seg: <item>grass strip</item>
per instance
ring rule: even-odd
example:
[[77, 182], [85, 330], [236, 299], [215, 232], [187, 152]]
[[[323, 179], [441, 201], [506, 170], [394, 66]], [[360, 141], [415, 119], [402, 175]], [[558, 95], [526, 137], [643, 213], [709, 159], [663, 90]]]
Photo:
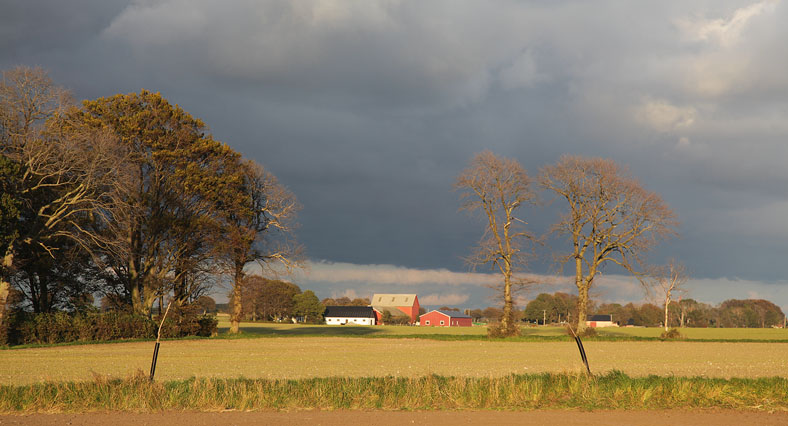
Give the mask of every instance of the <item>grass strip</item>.
[[[351, 337], [369, 339], [417, 339], [443, 341], [483, 341], [506, 342], [574, 342], [574, 337], [566, 335], [555, 336], [527, 335], [515, 337], [497, 338], [492, 338], [485, 335], [461, 335], [439, 334], [393, 334], [365, 335], [320, 333], [310, 334], [295, 334], [271, 332], [261, 333], [221, 334], [211, 339], [240, 339], [304, 337]], [[788, 343], [788, 339], [762, 339], [756, 338], [750, 339], [728, 338], [698, 338], [664, 339], [658, 337], [638, 336], [608, 336], [583, 337], [582, 341], [617, 342], [658, 342], [662, 341], [677, 342], [675, 341], [706, 343], [718, 342], [725, 343]]]
[[[573, 338], [569, 336], [543, 336], [539, 335], [502, 338], [491, 338], [484, 335], [417, 334], [391, 334], [369, 335], [318, 333], [297, 334], [272, 332], [268, 333], [251, 333], [229, 334], [225, 333], [212, 337], [203, 337], [193, 336], [162, 339], [162, 341], [197, 340], [233, 340], [271, 338], [311, 338], [342, 337], [368, 339], [415, 339], [439, 341], [479, 341], [520, 343], [531, 342], [574, 342]], [[787, 339], [757, 339], [694, 338], [672, 339], [662, 339], [658, 337], [634, 336], [596, 336], [583, 338], [583, 342], [655, 342], [666, 341], [671, 342], [712, 343], [788, 343]], [[121, 340], [101, 341], [80, 341], [45, 344], [29, 344], [13, 346], [0, 346], [0, 351], [38, 348], [103, 344], [155, 341], [155, 339], [125, 339]]]
[[429, 376], [414, 378], [390, 377], [350, 378], [336, 377], [292, 380], [209, 379], [205, 378], [151, 383], [143, 372], [123, 379], [108, 379], [97, 376], [92, 382], [51, 382], [22, 386], [0, 386], [0, 413], [42, 413], [112, 411], [151, 412], [170, 410], [188, 410], [205, 411], [234, 410], [354, 409], [363, 410], [443, 410], [616, 409], [676, 409], [717, 408], [772, 411], [788, 409], [788, 379], [779, 377], [721, 379], [653, 376], [634, 378], [617, 371], [598, 377], [568, 374], [513, 375], [495, 378], [468, 378]]

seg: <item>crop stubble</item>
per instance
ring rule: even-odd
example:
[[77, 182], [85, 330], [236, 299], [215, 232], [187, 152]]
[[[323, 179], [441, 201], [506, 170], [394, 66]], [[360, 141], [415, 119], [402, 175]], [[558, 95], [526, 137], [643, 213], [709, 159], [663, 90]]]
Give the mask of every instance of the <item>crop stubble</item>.
[[[582, 368], [574, 342], [523, 342], [437, 341], [418, 339], [309, 338], [260, 338], [256, 339], [167, 341], [162, 343], [157, 370], [157, 379], [168, 380], [196, 377], [292, 379], [339, 376], [349, 377], [394, 376], [415, 377], [433, 374], [447, 376], [484, 377], [547, 372], [579, 372]], [[660, 375], [722, 377], [760, 377], [785, 376], [788, 369], [788, 343], [658, 342], [600, 342], [588, 341], [586, 347], [592, 371], [596, 373], [619, 370], [631, 376]], [[0, 351], [0, 384], [26, 384], [48, 380], [55, 381], [90, 380], [94, 374], [123, 377], [139, 369], [145, 371], [149, 368], [153, 345], [149, 341], [100, 345], [68, 346]]]

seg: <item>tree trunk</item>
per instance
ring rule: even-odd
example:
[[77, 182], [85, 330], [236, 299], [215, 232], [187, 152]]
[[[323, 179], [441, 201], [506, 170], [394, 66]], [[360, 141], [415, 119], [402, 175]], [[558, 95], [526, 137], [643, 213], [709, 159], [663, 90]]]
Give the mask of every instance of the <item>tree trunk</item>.
[[231, 324], [229, 333], [236, 334], [240, 332], [239, 327], [242, 314], [241, 289], [243, 277], [242, 269], [236, 268], [236, 272], [234, 277], [233, 292], [231, 299], [230, 316]]
[[511, 287], [511, 270], [507, 263], [506, 271], [504, 275], [504, 305], [501, 323], [501, 330], [508, 333], [513, 324], [512, 323], [512, 317], [513, 303]]
[[588, 287], [582, 284], [578, 288], [578, 294], [577, 309], [578, 313], [577, 326], [577, 332], [579, 333], [584, 331], [587, 327], [586, 323], [588, 302]]
[[665, 301], [665, 310], [664, 323], [664, 327], [666, 332], [669, 331], [669, 326], [668, 322], [669, 318], [668, 319], [669, 311], [670, 297], [668, 296]]
[[144, 298], [142, 306], [142, 314], [148, 317], [150, 317], [152, 313], [153, 309], [152, 308], [154, 303], [159, 296], [151, 289], [147, 290], [149, 291], [145, 291]]
[[586, 323], [588, 300], [588, 293], [590, 284], [583, 279], [582, 272], [582, 260], [580, 257], [576, 257], [576, 286], [578, 290], [577, 310], [578, 314], [577, 323], [577, 332], [581, 333], [587, 328]]
[[0, 264], [0, 324], [4, 318], [7, 301], [10, 291], [10, 271], [13, 266], [14, 257], [13, 244], [11, 244], [7, 249], [2, 260], [2, 264]]
[[10, 292], [10, 282], [3, 277], [0, 277], [0, 325], [4, 319], [5, 313], [7, 300]]
[[132, 229], [130, 229], [127, 241], [130, 249], [128, 256], [129, 291], [131, 295], [133, 313], [142, 315], [146, 314], [143, 303], [144, 291], [143, 283], [144, 278], [141, 274], [141, 253], [140, 242], [141, 238], [139, 235], [138, 227], [132, 225]]

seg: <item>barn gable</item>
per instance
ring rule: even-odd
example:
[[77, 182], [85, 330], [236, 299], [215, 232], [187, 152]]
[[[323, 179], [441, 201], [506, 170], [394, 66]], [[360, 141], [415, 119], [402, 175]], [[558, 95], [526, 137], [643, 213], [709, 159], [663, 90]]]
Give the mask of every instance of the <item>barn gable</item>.
[[[419, 305], [417, 294], [374, 294], [371, 300], [371, 306], [382, 315], [384, 312], [388, 312], [393, 316], [409, 316], [411, 324], [417, 320], [420, 306]], [[377, 318], [380, 322], [381, 317]]]

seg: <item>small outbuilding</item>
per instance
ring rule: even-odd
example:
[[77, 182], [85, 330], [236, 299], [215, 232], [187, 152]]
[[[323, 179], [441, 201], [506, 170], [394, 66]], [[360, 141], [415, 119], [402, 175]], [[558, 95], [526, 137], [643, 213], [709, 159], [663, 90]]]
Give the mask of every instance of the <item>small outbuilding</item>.
[[421, 326], [442, 326], [449, 327], [453, 326], [466, 327], [472, 326], [472, 319], [470, 316], [454, 311], [434, 310], [420, 316], [419, 321]]
[[326, 324], [331, 325], [345, 325], [349, 324], [364, 325], [376, 325], [376, 314], [374, 310], [371, 306], [327, 306], [324, 315]]
[[604, 315], [591, 315], [587, 316], [586, 326], [594, 328], [608, 327], [619, 326], [612, 321], [612, 315], [606, 314]]

